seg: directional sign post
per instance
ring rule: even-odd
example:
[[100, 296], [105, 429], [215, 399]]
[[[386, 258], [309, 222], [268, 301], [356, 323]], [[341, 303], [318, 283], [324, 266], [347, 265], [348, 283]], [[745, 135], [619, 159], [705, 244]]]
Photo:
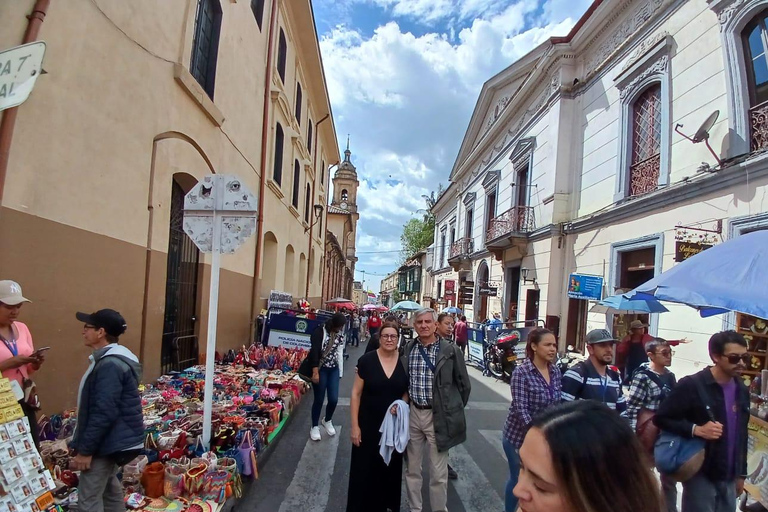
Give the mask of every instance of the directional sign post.
[[42, 63], [46, 46], [44, 41], [37, 41], [0, 52], [0, 111], [20, 105], [28, 98], [36, 82], [42, 71]]
[[212, 401], [216, 344], [220, 266], [220, 257], [222, 253], [233, 254], [255, 231], [258, 200], [236, 177], [229, 175], [209, 175], [185, 195], [183, 229], [201, 251], [212, 254], [211, 277], [209, 299], [204, 397], [203, 440], [206, 449], [210, 447], [212, 420]]

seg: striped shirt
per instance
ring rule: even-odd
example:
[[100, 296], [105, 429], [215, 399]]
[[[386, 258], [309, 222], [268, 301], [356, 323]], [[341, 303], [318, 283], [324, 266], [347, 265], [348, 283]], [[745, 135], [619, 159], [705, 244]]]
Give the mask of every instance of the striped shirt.
[[[633, 376], [629, 391], [629, 397], [626, 411], [624, 414], [629, 420], [631, 426], [634, 432], [637, 427], [637, 421], [640, 410], [644, 408], [654, 412], [658, 410], [662, 400], [669, 394], [676, 383], [675, 375], [669, 370], [662, 374], [656, 374], [650, 367], [650, 363], [643, 363]], [[663, 389], [652, 379], [648, 372], [653, 372], [664, 387]]]
[[519, 449], [534, 415], [550, 406], [559, 403], [561, 399], [561, 387], [562, 383], [560, 371], [556, 365], [550, 363], [549, 368], [550, 382], [548, 383], [530, 359], [526, 358], [512, 373], [510, 385], [512, 400], [504, 429], [504, 437]]
[[562, 397], [563, 401], [584, 400], [597, 400], [620, 413], [625, 412], [627, 405], [622, 389], [620, 375], [607, 367], [605, 376], [601, 376], [594, 367], [592, 361], [588, 360], [577, 364], [567, 370], [563, 376], [562, 391]]
[[[417, 339], [408, 357], [408, 369], [410, 378], [409, 387], [409, 395], [412, 401], [419, 406], [425, 407], [432, 406], [434, 374], [424, 360], [419, 349], [420, 341]], [[437, 357], [439, 349], [440, 338], [438, 336], [437, 341], [423, 348], [432, 365], [436, 366]]]

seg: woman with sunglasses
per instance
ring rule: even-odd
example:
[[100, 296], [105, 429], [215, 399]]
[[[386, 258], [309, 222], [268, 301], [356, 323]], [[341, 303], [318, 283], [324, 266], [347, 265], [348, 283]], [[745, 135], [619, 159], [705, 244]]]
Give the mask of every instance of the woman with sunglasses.
[[0, 369], [2, 376], [18, 383], [21, 389], [25, 390], [25, 397], [18, 402], [29, 421], [34, 442], [39, 447], [36, 411], [40, 407], [37, 403], [37, 395], [29, 378], [31, 374], [38, 370], [44, 361], [44, 351], [35, 351], [31, 334], [28, 328], [25, 324], [18, 321], [20, 310], [23, 304], [30, 301], [23, 296], [20, 285], [14, 281], [4, 280], [0, 282], [0, 342]]
[[395, 512], [400, 510], [402, 467], [402, 454], [394, 450], [387, 465], [379, 451], [381, 435], [379, 430], [387, 414], [392, 414], [391, 405], [397, 400], [407, 401], [409, 379], [399, 359], [398, 349], [399, 327], [397, 323], [388, 321], [383, 323], [378, 336], [379, 346], [376, 350], [364, 354], [359, 360], [351, 397], [351, 437], [353, 445], [351, 459], [347, 512], [384, 512], [388, 510]]

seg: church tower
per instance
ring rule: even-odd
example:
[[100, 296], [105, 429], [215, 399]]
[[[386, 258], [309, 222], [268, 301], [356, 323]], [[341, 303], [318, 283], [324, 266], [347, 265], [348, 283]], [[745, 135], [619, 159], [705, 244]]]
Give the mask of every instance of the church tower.
[[340, 164], [335, 173], [333, 180], [333, 194], [332, 205], [352, 213], [357, 213], [357, 191], [359, 183], [355, 166], [351, 163], [351, 152], [349, 148], [349, 138], [347, 142], [347, 147], [344, 153], [344, 161]]

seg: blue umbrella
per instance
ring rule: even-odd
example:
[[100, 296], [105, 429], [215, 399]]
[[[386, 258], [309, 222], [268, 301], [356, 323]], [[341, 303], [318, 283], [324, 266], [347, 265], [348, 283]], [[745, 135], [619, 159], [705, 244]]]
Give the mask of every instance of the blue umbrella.
[[446, 308], [442, 310], [442, 313], [447, 313], [452, 314], [450, 313], [457, 314], [462, 314], [462, 310], [459, 308], [455, 306], [451, 306]]
[[768, 287], [765, 283], [768, 275], [768, 231], [756, 231], [735, 238], [697, 254], [624, 295], [631, 299], [642, 299], [652, 297], [659, 300], [689, 305], [699, 310], [702, 317], [707, 317], [731, 311], [739, 312], [763, 318], [768, 318]]
[[396, 304], [390, 311], [408, 311], [406, 312], [416, 311], [423, 308], [422, 305], [413, 301], [405, 300], [406, 301], [401, 301]]
[[607, 298], [599, 302], [589, 310], [594, 313], [619, 314], [644, 314], [668, 312], [668, 309], [663, 305], [654, 297], [649, 297], [646, 299], [629, 299], [621, 295], [616, 295]]

